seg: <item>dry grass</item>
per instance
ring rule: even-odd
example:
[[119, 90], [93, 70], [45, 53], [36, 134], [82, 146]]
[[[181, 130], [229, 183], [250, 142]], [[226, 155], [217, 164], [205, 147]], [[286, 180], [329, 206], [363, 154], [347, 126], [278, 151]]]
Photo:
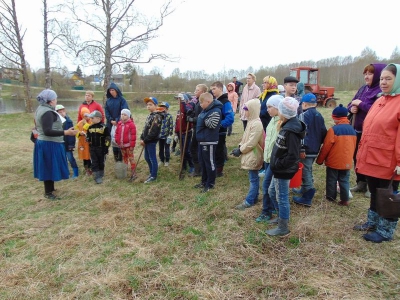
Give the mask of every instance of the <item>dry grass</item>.
[[[365, 219], [368, 200], [357, 194], [348, 208], [329, 203], [323, 198], [325, 174], [324, 166], [315, 165], [315, 181], [318, 190], [312, 208], [306, 208], [293, 205], [290, 224], [291, 234], [284, 238], [271, 238], [264, 233], [268, 226], [254, 222], [261, 209], [261, 204], [244, 212], [234, 210], [234, 206], [241, 202], [248, 189], [247, 173], [239, 168], [239, 159], [231, 158], [226, 165], [224, 178], [218, 179], [216, 189], [203, 196], [191, 187], [199, 180], [187, 177], [182, 181], [178, 180], [179, 160], [174, 156], [169, 167], [161, 167], [158, 181], [150, 185], [142, 184], [148, 173], [145, 161], [139, 163], [139, 179], [133, 184], [114, 178], [112, 158], [107, 161], [105, 183], [96, 186], [93, 179], [83, 176], [76, 180], [56, 182], [57, 193], [63, 198], [59, 201], [49, 201], [43, 197], [43, 185], [32, 177], [32, 144], [29, 140], [32, 115], [16, 115], [0, 115], [0, 147], [2, 154], [0, 158], [0, 299], [275, 299], [390, 299], [399, 298], [400, 289], [399, 236], [397, 232], [393, 242], [378, 245], [365, 242], [359, 233], [351, 229], [354, 224]], [[239, 133], [228, 138], [229, 150], [241, 139], [242, 128], [240, 121], [236, 119], [234, 131]], [[141, 129], [146, 112], [141, 109], [134, 109], [135, 121]], [[329, 110], [321, 108], [328, 126], [332, 124]], [[348, 102], [353, 92], [339, 94], [343, 103]], [[76, 113], [70, 115], [76, 121]]]

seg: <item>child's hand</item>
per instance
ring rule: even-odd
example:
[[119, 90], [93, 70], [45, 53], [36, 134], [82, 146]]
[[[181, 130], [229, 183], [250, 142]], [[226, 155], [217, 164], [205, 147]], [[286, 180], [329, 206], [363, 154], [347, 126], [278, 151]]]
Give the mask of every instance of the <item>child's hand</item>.
[[145, 144], [143, 140], [141, 140], [140, 143], [141, 146], [145, 146]]
[[306, 157], [306, 153], [304, 152], [300, 152], [300, 159], [305, 159]]

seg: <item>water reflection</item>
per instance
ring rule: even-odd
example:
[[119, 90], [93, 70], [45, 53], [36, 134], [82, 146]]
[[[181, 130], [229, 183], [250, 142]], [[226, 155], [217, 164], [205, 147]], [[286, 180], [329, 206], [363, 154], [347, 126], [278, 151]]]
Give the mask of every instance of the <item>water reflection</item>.
[[[0, 114], [5, 114], [18, 113], [25, 112], [25, 107], [24, 100], [15, 99], [9, 100], [7, 100], [0, 98]], [[84, 102], [79, 100], [73, 99], [58, 99], [58, 104], [62, 104], [65, 108], [66, 106], [67, 111], [77, 111], [79, 107], [79, 106]], [[37, 103], [36, 99], [32, 99], [33, 112], [34, 111], [35, 111], [38, 106], [38, 101]]]

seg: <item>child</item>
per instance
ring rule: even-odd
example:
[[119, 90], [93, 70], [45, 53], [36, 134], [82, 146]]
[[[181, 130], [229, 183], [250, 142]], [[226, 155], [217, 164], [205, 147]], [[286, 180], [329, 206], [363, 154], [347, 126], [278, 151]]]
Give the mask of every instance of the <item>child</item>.
[[278, 127], [280, 123], [280, 119], [278, 115], [278, 109], [279, 103], [283, 100], [283, 96], [279, 95], [272, 95], [267, 101], [267, 106], [268, 112], [271, 117], [271, 119], [266, 129], [265, 143], [264, 150], [264, 165], [265, 173], [263, 179], [262, 187], [263, 195], [263, 208], [261, 213], [259, 217], [257, 217], [256, 222], [267, 222], [271, 220], [273, 211], [278, 211], [278, 205], [275, 198], [271, 199], [268, 192], [272, 179], [273, 175], [270, 166], [271, 153], [277, 137], [278, 133]]
[[78, 122], [75, 128], [80, 131], [77, 135], [78, 141], [78, 159], [83, 160], [84, 170], [85, 168], [86, 174], [86, 175], [91, 176], [92, 174], [90, 154], [89, 145], [86, 139], [86, 134], [89, 127], [91, 123], [91, 120], [89, 116], [90, 112], [88, 108], [84, 107], [83, 107], [80, 112], [81, 116], [82, 116], [82, 120]]
[[163, 113], [157, 111], [158, 100], [154, 97], [148, 97], [144, 99], [145, 104], [146, 102], [147, 109], [150, 113], [147, 117], [145, 123], [140, 139], [141, 139], [140, 143], [144, 148], [144, 153], [146, 162], [148, 163], [150, 174], [144, 182], [146, 184], [152, 182], [156, 180], [158, 171], [158, 167], [156, 149], [157, 142], [158, 142], [162, 124], [163, 117]]
[[[76, 161], [74, 157], [73, 152], [75, 148], [76, 138], [75, 136], [69, 136], [65, 135], [64, 138], [64, 142], [66, 153], [67, 160], [68, 160], [73, 170], [73, 174], [72, 179], [77, 178], [79, 175], [79, 170]], [[73, 123], [69, 116], [68, 115], [64, 106], [62, 105], [56, 105], [56, 110], [61, 116], [65, 118], [65, 122], [63, 124], [63, 129], [66, 130], [73, 128]]]
[[263, 146], [264, 142], [263, 125], [259, 117], [261, 105], [259, 99], [250, 99], [242, 108], [245, 112], [245, 116], [248, 122], [241, 141], [238, 148], [232, 150], [232, 154], [237, 157], [241, 156], [241, 168], [248, 170], [248, 174], [250, 185], [248, 193], [244, 201], [235, 208], [239, 210], [243, 210], [254, 205], [257, 200], [259, 191], [259, 181], [258, 172], [263, 163]]
[[111, 137], [108, 128], [105, 124], [101, 122], [102, 116], [101, 112], [95, 110], [88, 116], [92, 119], [92, 123], [89, 127], [87, 131], [87, 140], [90, 145], [90, 154], [92, 162], [92, 168], [95, 181], [97, 184], [101, 184], [103, 182], [105, 163], [105, 157], [108, 153], [108, 148], [111, 142]]
[[169, 165], [170, 155], [170, 145], [173, 138], [173, 136], [174, 124], [172, 115], [168, 112], [169, 107], [169, 103], [167, 102], [161, 102], [158, 107], [164, 107], [165, 111], [165, 119], [163, 120], [159, 142], [159, 151], [160, 165], [164, 163], [164, 167]]
[[202, 169], [202, 175], [201, 182], [193, 187], [197, 188], [202, 188], [201, 192], [205, 193], [214, 188], [216, 177], [215, 153], [219, 138], [219, 132], [221, 121], [222, 102], [213, 100], [213, 95], [207, 92], [202, 94], [201, 93], [199, 100], [202, 111], [197, 118], [196, 129], [196, 135], [199, 146], [198, 150], [199, 154], [199, 159]]
[[131, 170], [131, 174], [130, 181], [134, 181], [137, 177], [135, 172], [136, 166], [134, 160], [134, 150], [136, 143], [136, 127], [134, 122], [131, 117], [131, 113], [129, 109], [121, 109], [121, 116], [120, 120], [117, 124], [115, 135], [115, 141], [121, 151], [123, 160], [125, 164], [130, 163]]
[[[227, 85], [228, 97], [228, 98], [231, 103], [234, 114], [236, 113], [238, 105], [238, 95], [235, 91], [235, 84], [232, 82]], [[229, 137], [232, 133], [232, 126], [231, 124], [228, 128], [227, 136], [228, 135]]]
[[[299, 81], [296, 77], [290, 76], [288, 76], [284, 78], [284, 88], [285, 92], [283, 96], [286, 97], [291, 97], [295, 99], [300, 103], [301, 99], [301, 97], [297, 96], [296, 93], [297, 89], [297, 85], [299, 82]], [[302, 111], [302, 107], [299, 105], [297, 113], [297, 115], [300, 115]]]
[[316, 110], [317, 100], [314, 94], [308, 93], [303, 96], [301, 100], [302, 112], [299, 116], [299, 119], [305, 123], [307, 127], [307, 133], [302, 143], [302, 150], [300, 155], [303, 166], [302, 175], [302, 184], [300, 189], [293, 189], [293, 192], [301, 194], [303, 195], [300, 197], [293, 196], [293, 201], [298, 204], [310, 207], [316, 191], [313, 184], [314, 180], [312, 172], [312, 166], [318, 154], [327, 132], [323, 116]]
[[282, 121], [278, 135], [271, 153], [270, 167], [274, 177], [273, 182], [275, 189], [276, 197], [278, 201], [279, 212], [278, 227], [266, 231], [267, 234], [273, 236], [285, 236], [290, 232], [288, 226], [290, 214], [289, 189], [289, 184], [290, 180], [298, 170], [298, 164], [300, 160], [301, 139], [305, 136], [306, 125], [296, 117], [299, 104], [297, 100], [291, 97], [286, 97], [279, 103], [278, 108], [280, 120]]
[[356, 133], [353, 127], [349, 123], [347, 116], [348, 110], [341, 104], [333, 110], [332, 115], [335, 125], [329, 129], [326, 136], [322, 147], [316, 162], [320, 165], [325, 161], [326, 169], [326, 199], [330, 201], [335, 201], [337, 196], [336, 183], [338, 180], [340, 189], [340, 200], [339, 205], [346, 206], [348, 205], [349, 197], [349, 184], [350, 170], [352, 166], [353, 157], [356, 145]]

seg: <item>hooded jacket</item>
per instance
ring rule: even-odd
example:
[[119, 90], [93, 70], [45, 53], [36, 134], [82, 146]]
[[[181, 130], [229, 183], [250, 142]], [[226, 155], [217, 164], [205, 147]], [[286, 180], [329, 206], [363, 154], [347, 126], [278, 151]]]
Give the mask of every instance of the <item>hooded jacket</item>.
[[228, 98], [228, 94], [224, 93], [217, 99], [223, 106], [221, 110], [221, 124], [220, 129], [219, 131], [220, 135], [226, 135], [227, 131], [227, 128], [233, 124], [234, 122], [234, 114], [231, 103], [230, 102]]
[[[358, 132], [362, 132], [363, 123], [368, 112], [371, 107], [378, 97], [378, 94], [382, 92], [379, 85], [380, 79], [380, 75], [382, 71], [386, 66], [386, 64], [375, 63], [371, 64], [374, 68], [374, 73], [372, 81], [371, 86], [363, 85], [358, 91], [352, 100], [358, 99], [362, 101], [358, 106], [358, 112], [354, 115], [353, 113], [354, 123], [354, 129]], [[352, 108], [351, 101], [348, 106], [348, 111]]]
[[115, 134], [115, 141], [121, 149], [122, 148], [127, 148], [131, 147], [134, 148], [136, 144], [136, 127], [134, 122], [130, 119], [129, 119], [125, 122], [119, 121], [117, 125], [116, 131]]
[[147, 117], [145, 123], [140, 139], [146, 144], [151, 143], [157, 143], [160, 137], [161, 129], [163, 122], [164, 117], [165, 119], [165, 112], [155, 111], [156, 112], [151, 112]]
[[241, 153], [241, 168], [248, 170], [258, 170], [262, 167], [263, 163], [264, 132], [262, 123], [259, 117], [260, 111], [260, 101], [257, 99], [252, 99], [246, 103], [249, 112], [248, 117], [248, 122], [246, 128], [239, 146]]
[[231, 103], [233, 112], [235, 113], [237, 111], [238, 99], [238, 95], [236, 91], [235, 90], [235, 84], [232, 82], [228, 84], [227, 88], [230, 86], [234, 89], [231, 91], [228, 90], [228, 98]]
[[306, 130], [306, 125], [296, 117], [294, 117], [283, 123], [279, 132], [272, 151], [270, 166], [275, 178], [282, 179], [291, 179], [298, 170], [298, 164], [300, 161], [301, 139], [304, 138]]
[[209, 106], [200, 113], [197, 119], [196, 128], [196, 137], [199, 144], [217, 144], [219, 139], [219, 131], [221, 124], [221, 111], [223, 107], [222, 103], [218, 100], [214, 100]]
[[[400, 64], [390, 64], [395, 66], [397, 70], [397, 74], [395, 80], [392, 90], [387, 94], [383, 94], [379, 99], [375, 101], [364, 120], [363, 131], [358, 147], [357, 157], [356, 172], [376, 178], [389, 180], [393, 174], [395, 167], [400, 165]], [[398, 174], [393, 180], [400, 180], [400, 176]]]
[[[124, 109], [129, 109], [128, 105], [120, 90], [116, 84], [112, 82], [107, 90], [107, 100], [105, 106], [105, 113], [107, 121], [107, 126], [110, 132], [111, 132], [111, 128], [112, 126], [111, 121], [115, 121], [117, 122], [117, 124], [120, 119], [121, 110]], [[117, 97], [113, 98], [110, 92], [110, 89], [113, 89], [117, 91]]]
[[306, 124], [307, 128], [307, 133], [303, 141], [303, 147], [307, 157], [317, 157], [321, 147], [321, 145], [324, 141], [325, 137], [327, 133], [327, 130], [325, 125], [323, 116], [319, 113], [315, 107], [310, 107], [305, 110], [299, 115], [299, 119]]
[[257, 98], [261, 95], [261, 91], [259, 87], [254, 83], [250, 86], [249, 87], [247, 83], [243, 89], [241, 98], [240, 103], [240, 119], [245, 121], [246, 119], [243, 109], [242, 109], [244, 105], [248, 101], [252, 99]]
[[[73, 151], [75, 148], [76, 141], [76, 137], [74, 136], [70, 136], [64, 135], [64, 139], [65, 147], [66, 151]], [[68, 115], [65, 116], [66, 121], [63, 124], [63, 128], [64, 130], [68, 130], [69, 128], [73, 128], [74, 126], [72, 121]]]

